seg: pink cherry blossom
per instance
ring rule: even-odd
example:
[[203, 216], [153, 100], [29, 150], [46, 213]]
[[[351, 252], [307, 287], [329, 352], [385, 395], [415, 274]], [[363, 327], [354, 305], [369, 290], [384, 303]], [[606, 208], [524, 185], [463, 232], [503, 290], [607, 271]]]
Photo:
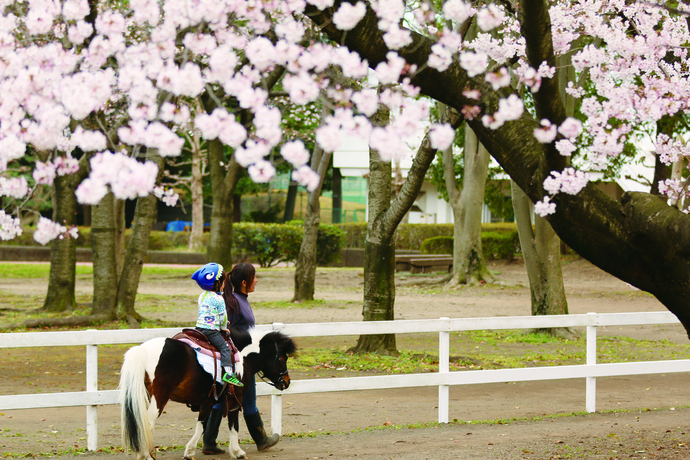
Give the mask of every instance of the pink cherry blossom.
[[553, 125], [550, 121], [546, 119], [542, 119], [540, 123], [540, 127], [534, 129], [534, 135], [537, 140], [541, 143], [550, 143], [554, 141], [557, 135], [557, 126]]
[[559, 133], [568, 138], [572, 139], [580, 135], [582, 131], [582, 123], [578, 120], [572, 117], [568, 117], [560, 126], [558, 129]]
[[265, 183], [269, 181], [275, 174], [275, 169], [273, 165], [269, 162], [264, 160], [260, 160], [255, 163], [249, 166], [247, 171], [250, 177], [254, 182], [259, 183]]
[[431, 46], [432, 54], [428, 57], [427, 65], [441, 72], [445, 71], [449, 67], [452, 62], [452, 53], [450, 50], [439, 43], [438, 43]]
[[406, 63], [404, 59], [394, 52], [388, 52], [386, 56], [387, 58], [387, 62], [382, 62], [378, 64], [375, 70], [377, 78], [378, 78], [380, 83], [385, 84], [395, 83], [398, 81]]
[[505, 67], [501, 67], [497, 72], [490, 72], [485, 75], [485, 80], [491, 84], [493, 89], [496, 90], [510, 85], [511, 76], [508, 72]]
[[534, 213], [541, 217], [545, 217], [548, 215], [555, 213], [556, 207], [555, 203], [550, 202], [550, 196], [545, 196], [541, 201], [537, 201], [534, 205]]
[[305, 165], [300, 167], [292, 172], [292, 179], [296, 181], [301, 185], [306, 186], [308, 191], [313, 191], [319, 186], [320, 182], [320, 178], [317, 173], [307, 166]]
[[485, 72], [488, 65], [488, 57], [485, 53], [477, 52], [464, 52], [460, 54], [460, 66], [467, 71], [469, 77], [473, 77]]
[[36, 166], [32, 174], [33, 177], [37, 184], [48, 185], [52, 185], [54, 180], [56, 176], [56, 168], [54, 164], [49, 162], [48, 163], [44, 163], [40, 161], [37, 161]]
[[437, 124], [433, 126], [429, 133], [429, 137], [431, 142], [431, 146], [435, 149], [440, 150], [445, 150], [449, 148], [452, 144], [454, 140], [455, 136], [455, 130], [447, 123], [442, 124]]
[[22, 234], [22, 230], [19, 218], [14, 218], [6, 214], [4, 210], [0, 210], [0, 240], [10, 240]]
[[362, 113], [368, 116], [372, 116], [376, 111], [378, 107], [379, 98], [377, 93], [375, 89], [364, 89], [360, 91], [355, 93], [354, 93], [351, 99], [355, 104], [358, 110]]
[[353, 4], [344, 2], [333, 16], [333, 22], [338, 29], [346, 31], [353, 29], [366, 13], [366, 7], [364, 3], [358, 1], [354, 6]]
[[304, 146], [303, 142], [299, 140], [288, 142], [281, 147], [280, 152], [283, 158], [289, 162], [294, 166], [298, 168], [304, 165], [309, 161], [310, 155]]
[[46, 245], [49, 242], [63, 235], [67, 232], [67, 228], [44, 217], [40, 217], [35, 231], [33, 237], [35, 241], [42, 245]]
[[477, 14], [477, 24], [481, 30], [485, 32], [493, 29], [502, 24], [505, 18], [505, 13], [493, 3], [490, 3], [488, 7], [480, 9]]
[[464, 23], [468, 18], [474, 14], [474, 11], [471, 4], [465, 2], [461, 0], [447, 0], [443, 5], [443, 12], [447, 18], [451, 19], [460, 23]]
[[153, 194], [160, 200], [164, 202], [167, 206], [174, 207], [179, 199], [179, 195], [171, 188], [165, 189], [160, 186], [155, 186], [153, 189]]
[[26, 178], [22, 177], [14, 177], [8, 178], [0, 176], [0, 196], [6, 196], [18, 199], [24, 198], [29, 192], [28, 185]]

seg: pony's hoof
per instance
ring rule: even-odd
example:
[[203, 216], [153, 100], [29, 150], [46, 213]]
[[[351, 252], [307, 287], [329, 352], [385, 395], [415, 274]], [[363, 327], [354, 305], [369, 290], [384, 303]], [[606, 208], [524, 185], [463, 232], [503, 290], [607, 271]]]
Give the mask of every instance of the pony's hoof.
[[196, 460], [196, 459], [193, 455], [192, 457], [184, 456], [184, 458], [183, 456], [184, 460]]

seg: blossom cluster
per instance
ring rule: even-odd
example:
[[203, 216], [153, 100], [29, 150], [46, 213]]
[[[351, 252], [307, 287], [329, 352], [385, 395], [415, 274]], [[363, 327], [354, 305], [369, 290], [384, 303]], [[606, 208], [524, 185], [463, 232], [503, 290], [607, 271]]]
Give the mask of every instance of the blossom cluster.
[[75, 227], [68, 228], [44, 217], [40, 217], [33, 237], [35, 241], [42, 245], [44, 245], [56, 238], [72, 238], [76, 239], [78, 236], [78, 229]]

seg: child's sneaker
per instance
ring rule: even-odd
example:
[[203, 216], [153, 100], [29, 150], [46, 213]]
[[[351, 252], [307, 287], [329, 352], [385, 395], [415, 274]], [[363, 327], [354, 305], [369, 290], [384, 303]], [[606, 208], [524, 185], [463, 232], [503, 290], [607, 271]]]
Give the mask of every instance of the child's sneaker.
[[242, 387], [244, 386], [242, 382], [239, 381], [234, 373], [232, 374], [225, 372], [222, 378], [222, 381], [234, 385], [232, 386]]

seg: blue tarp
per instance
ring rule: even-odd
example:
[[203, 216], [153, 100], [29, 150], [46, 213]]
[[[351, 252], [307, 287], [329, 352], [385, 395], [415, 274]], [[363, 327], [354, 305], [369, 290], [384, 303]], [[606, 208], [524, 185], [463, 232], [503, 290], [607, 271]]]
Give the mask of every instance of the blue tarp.
[[[172, 221], [167, 224], [166, 231], [177, 232], [184, 231], [187, 226], [190, 230], [194, 222], [190, 221], [183, 221], [175, 220], [177, 221]], [[205, 223], [203, 227], [210, 227], [210, 223]]]
[[189, 221], [172, 221], [167, 224], [166, 231], [174, 232], [178, 232], [183, 231], [185, 227], [191, 227], [193, 222]]

